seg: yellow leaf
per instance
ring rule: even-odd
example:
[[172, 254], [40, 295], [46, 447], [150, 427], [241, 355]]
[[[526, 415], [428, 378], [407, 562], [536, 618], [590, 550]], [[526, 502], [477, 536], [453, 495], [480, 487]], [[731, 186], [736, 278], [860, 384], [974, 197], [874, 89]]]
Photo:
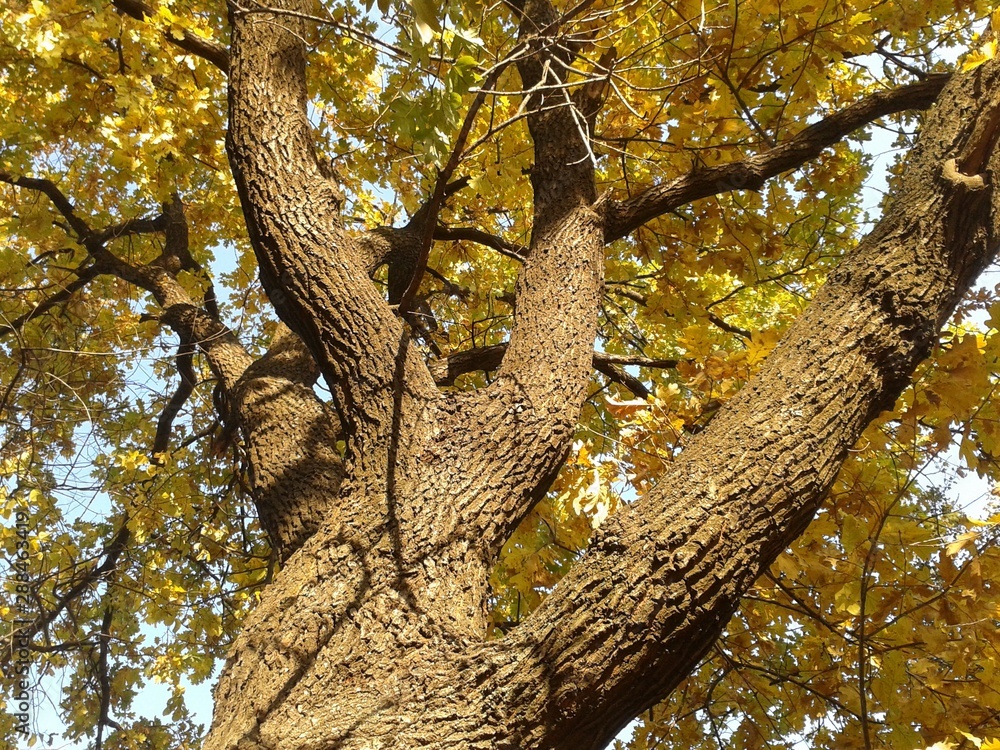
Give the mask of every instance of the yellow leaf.
[[411, 5], [414, 12], [416, 26], [422, 41], [426, 44], [433, 38], [434, 32], [439, 32], [441, 29], [437, 8], [432, 0], [411, 0]]
[[981, 748], [983, 743], [981, 739], [976, 737], [975, 736], [963, 731], [958, 732], [967, 739], [973, 743], [976, 748]]
[[851, 515], [844, 515], [842, 522], [842, 528], [841, 541], [844, 547], [845, 552], [849, 555], [861, 544], [868, 539], [869, 531], [867, 524], [863, 523]]
[[949, 557], [953, 557], [965, 548], [970, 547], [974, 553], [976, 551], [974, 543], [979, 536], [979, 532], [967, 532], [960, 535], [952, 542], [945, 546], [945, 552]]
[[976, 68], [988, 61], [995, 58], [997, 50], [997, 41], [992, 39], [972, 52], [964, 59], [961, 65], [961, 71], [967, 72]]

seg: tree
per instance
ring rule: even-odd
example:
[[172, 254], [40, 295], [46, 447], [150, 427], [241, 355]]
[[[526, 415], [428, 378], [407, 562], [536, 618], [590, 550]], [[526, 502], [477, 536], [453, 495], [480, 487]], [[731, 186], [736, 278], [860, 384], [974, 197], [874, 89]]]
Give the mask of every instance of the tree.
[[[654, 711], [702, 662], [761, 575], [764, 604], [742, 609], [744, 648], [719, 652], [727, 674], [751, 662], [761, 630], [778, 633], [793, 663], [764, 677], [823, 698], [771, 727], [691, 713], [689, 725], [749, 747], [806, 735], [847, 746], [939, 740], [953, 730], [995, 731], [999, 706], [989, 692], [975, 714], [961, 691], [995, 683], [978, 665], [964, 686], [937, 690], [926, 669], [971, 658], [945, 643], [890, 643], [866, 626], [877, 615], [912, 629], [945, 604], [961, 615], [947, 625], [995, 649], [992, 525], [978, 527], [913, 477], [957, 432], [971, 468], [992, 471], [996, 338], [944, 325], [997, 251], [1000, 85], [992, 38], [973, 39], [984, 4], [631, 3], [512, 0], [504, 5], [379, 3], [383, 21], [351, 3], [16, 0], [3, 9], [3, 280], [5, 510], [29, 528], [24, 589], [9, 587], [7, 667], [22, 644], [72, 673], [65, 702], [72, 732], [93, 734], [97, 747], [176, 747], [199, 741], [182, 701], [181, 675], [204, 680], [227, 648], [205, 750], [338, 747], [599, 748], [644, 710], [647, 734], [666, 737]], [[857, 144], [874, 121], [895, 123], [903, 144], [919, 122], [919, 139], [896, 174], [879, 223], [859, 242], [864, 162]], [[774, 603], [795, 607], [854, 645], [857, 690], [797, 676], [816, 639], [774, 614]], [[172, 726], [128, 715], [135, 688], [152, 675], [174, 684]], [[892, 679], [933, 693], [955, 725], [893, 707], [882, 691]], [[87, 460], [108, 512], [98, 521], [64, 502]], [[839, 621], [810, 609], [821, 567], [835, 583]], [[834, 486], [837, 503], [790, 557], [774, 560], [805, 531]], [[853, 590], [829, 561], [830, 549], [864, 569]], [[902, 539], [936, 522], [939, 545], [915, 552]], [[976, 46], [953, 74], [933, 51]], [[140, 355], [159, 342], [177, 350], [151, 370]], [[896, 559], [880, 535], [888, 528], [901, 540]], [[791, 581], [801, 567], [817, 578], [804, 590]], [[18, 551], [15, 527], [4, 536], [13, 561]], [[824, 710], [848, 720], [832, 729]]]

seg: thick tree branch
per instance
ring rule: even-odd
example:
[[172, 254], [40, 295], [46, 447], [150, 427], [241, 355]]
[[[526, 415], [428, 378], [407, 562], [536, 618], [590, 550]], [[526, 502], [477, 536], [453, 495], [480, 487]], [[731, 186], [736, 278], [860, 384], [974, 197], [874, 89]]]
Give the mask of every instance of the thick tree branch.
[[[470, 395], [463, 400], [476, 403], [465, 415], [488, 437], [487, 444], [468, 449], [486, 452], [496, 449], [492, 441], [509, 429], [518, 434], [508, 466], [514, 475], [503, 490], [485, 493], [470, 486], [467, 498], [469, 515], [463, 520], [480, 538], [486, 560], [491, 561], [512, 529], [543, 493], [566, 455], [590, 377], [603, 273], [603, 237], [588, 135], [579, 131], [577, 114], [561, 88], [550, 91], [545, 85], [562, 82], [574, 54], [560, 36], [563, 19], [548, 0], [529, 0], [517, 8], [521, 18], [518, 43], [528, 50], [516, 60], [526, 95], [525, 107], [535, 156], [530, 174], [533, 196], [533, 219], [530, 249], [516, 287], [516, 314], [510, 341], [497, 378], [482, 396]], [[456, 423], [456, 434], [468, 434], [470, 423]], [[583, 12], [585, 2], [569, 12]]]
[[[167, 304], [159, 318], [160, 322], [169, 326], [182, 337], [198, 347], [204, 354], [213, 373], [227, 391], [233, 388], [253, 359], [234, 335], [230, 329], [193, 302], [183, 300], [173, 301], [173, 297], [180, 296], [172, 289]], [[167, 286], [159, 282], [156, 286]]]
[[[77, 215], [71, 203], [51, 181], [7, 178], [11, 184], [45, 193], [81, 236], [79, 240], [87, 249], [94, 262], [77, 270], [81, 278], [13, 322], [12, 329], [56, 305], [89, 280], [101, 274], [111, 274], [149, 292], [163, 309], [158, 321], [171, 327], [182, 337], [177, 359], [180, 384], [160, 415], [151, 452], [154, 459], [167, 450], [174, 419], [195, 388], [196, 379], [192, 363], [195, 346], [203, 352], [231, 407], [222, 416], [243, 432], [250, 461], [251, 485], [259, 517], [280, 560], [286, 560], [331, 514], [331, 504], [342, 475], [342, 460], [336, 449], [340, 424], [311, 390], [319, 371], [302, 341], [286, 330], [277, 336], [271, 350], [256, 363], [219, 317], [211, 291], [206, 294], [205, 307], [198, 305], [176, 279], [177, 272], [202, 270], [189, 251], [187, 222], [181, 200], [176, 196], [164, 206], [163, 214], [155, 218], [131, 220], [96, 232]], [[162, 254], [148, 264], [138, 267], [121, 260], [105, 246], [108, 241], [130, 234], [160, 230], [166, 235]], [[127, 539], [127, 528], [122, 526], [122, 545]], [[120, 550], [108, 558], [112, 567]]]
[[[311, 389], [320, 373], [311, 354], [299, 338], [286, 329], [280, 329], [264, 357], [254, 361], [226, 326], [194, 304], [175, 304], [166, 309], [159, 320], [182, 334], [182, 341], [190, 341], [203, 351], [223, 390], [229, 427], [241, 431], [249, 460], [250, 484], [259, 519], [279, 560], [285, 561], [324, 523], [330, 523], [336, 514], [337, 491], [343, 475], [343, 460], [336, 447], [341, 434], [338, 419]], [[164, 416], [186, 389], [182, 371], [182, 384], [164, 412]]]
[[[168, 29], [163, 32], [164, 36], [167, 41], [185, 51], [204, 59], [212, 64], [224, 73], [229, 73], [229, 52], [224, 46], [216, 42], [198, 36], [187, 30], [182, 30], [180, 38], [176, 37], [173, 31]], [[141, 0], [112, 0], [112, 4], [123, 13], [139, 21], [144, 21], [149, 17], [155, 15], [153, 8]]]
[[[411, 347], [401, 324], [367, 278], [372, 254], [342, 228], [339, 218], [340, 193], [318, 166], [306, 109], [305, 45], [306, 21], [283, 14], [234, 12], [229, 126], [227, 148], [265, 289], [281, 319], [301, 336], [315, 356], [330, 389], [351, 458], [372, 469], [362, 471], [367, 480], [391, 484], [395, 449], [385, 442], [384, 435], [419, 420], [416, 414], [402, 419], [401, 410], [420, 409], [438, 394], [417, 349]], [[275, 4], [276, 10], [308, 14], [313, 9], [308, 0], [287, 0]]]
[[300, 339], [286, 328], [280, 327], [266, 355], [249, 366], [234, 388], [232, 402], [250, 461], [251, 487], [260, 520], [280, 561], [284, 562], [323, 524], [336, 524], [338, 490], [344, 473], [343, 460], [337, 449], [341, 429], [335, 415], [316, 397], [312, 387], [320, 373], [315, 361]]
[[451, 386], [459, 376], [470, 372], [483, 371], [489, 372], [499, 368], [507, 349], [507, 344], [503, 343], [452, 353], [442, 359], [432, 361], [429, 366], [436, 383], [440, 386]]
[[[343, 473], [343, 461], [336, 447], [341, 434], [338, 420], [311, 388], [319, 373], [314, 358], [299, 338], [286, 329], [279, 331], [266, 355], [254, 362], [229, 329], [204, 310], [192, 304], [176, 304], [166, 309], [159, 320], [181, 333], [182, 339], [196, 345], [204, 352], [222, 387], [228, 428], [241, 430], [249, 462], [250, 484], [259, 519], [279, 560], [285, 561], [325, 522], [330, 522], [336, 512], [334, 503]], [[185, 389], [182, 371], [182, 385], [161, 418], [161, 428], [167, 412]]]
[[34, 178], [12, 175], [5, 172], [0, 172], [0, 182], [4, 182], [21, 188], [40, 192], [47, 196], [55, 207], [65, 219], [78, 238], [82, 239], [90, 236], [92, 231], [89, 225], [77, 215], [75, 208], [54, 182], [48, 179]]
[[[505, 660], [514, 652], [525, 655], [509, 668], [501, 667], [495, 676], [511, 694], [524, 694], [510, 682], [518, 674], [544, 674], [548, 688], [540, 702], [512, 704], [507, 726], [524, 726], [512, 741], [522, 747], [599, 748], [635, 714], [665, 697], [709, 649], [747, 589], [810, 521], [851, 447], [865, 426], [897, 397], [962, 295], [993, 259], [1000, 244], [1000, 155], [996, 148], [1000, 107], [1000, 63], [992, 62], [954, 80], [930, 114], [906, 170], [902, 192], [876, 228], [842, 264], [765, 365], [764, 369], [677, 457], [650, 496], [625, 509], [600, 530], [587, 555], [508, 642], [485, 647]], [[950, 175], [947, 165], [952, 159], [982, 173]]]
[[[357, 248], [360, 264], [371, 278], [379, 268], [387, 264], [391, 266], [407, 265], [411, 268], [415, 266], [415, 259], [419, 252], [419, 233], [409, 225], [400, 228], [380, 227], [363, 233], [357, 240]], [[400, 294], [396, 296], [397, 303], [390, 300], [391, 304], [397, 304]], [[408, 279], [404, 283], [403, 290]]]
[[604, 238], [609, 242], [622, 238], [652, 219], [693, 201], [720, 193], [744, 189], [759, 190], [767, 180], [786, 171], [800, 167], [849, 134], [881, 117], [911, 109], [925, 109], [932, 105], [951, 76], [945, 74], [928, 76], [925, 80], [895, 89], [875, 93], [806, 128], [788, 140], [760, 154], [729, 164], [697, 169], [683, 176], [650, 188], [627, 200], [608, 204], [605, 216]]
[[[167, 239], [164, 252], [160, 257], [146, 265], [136, 266], [122, 260], [96, 240], [83, 242], [103, 274], [108, 273], [149, 292], [163, 311], [159, 319], [203, 350], [214, 373], [226, 388], [232, 388], [252, 359], [228, 328], [195, 301], [175, 278], [176, 272], [196, 267], [183, 259], [188, 255], [186, 244], [186, 225], [182, 230], [175, 221], [167, 221]], [[184, 243], [183, 250], [178, 244], [182, 239]]]
[[180, 380], [177, 388], [162, 411], [158, 420], [152, 451], [154, 463], [163, 463], [157, 456], [167, 450], [174, 420], [195, 389], [197, 382], [193, 364], [195, 349], [190, 338], [182, 334], [180, 343], [175, 361]]
[[[548, 109], [551, 97], [561, 100], [563, 92], [537, 93], [527, 96], [528, 124], [534, 148], [534, 162], [530, 175], [533, 192], [533, 219], [529, 258], [521, 274], [516, 291], [516, 315], [510, 345], [501, 376], [509, 375], [527, 384], [541, 374], [559, 372], [562, 377], [553, 380], [539, 379], [538, 397], [556, 399], [567, 405], [576, 403], [584, 389], [589, 371], [593, 338], [588, 330], [596, 325], [596, 310], [603, 272], [603, 256], [597, 235], [599, 219], [594, 207], [597, 196], [587, 134], [579, 132], [572, 104]], [[525, 89], [530, 91], [551, 81], [561, 82], [573, 54], [556, 36], [538, 34], [540, 29], [557, 36], [560, 16], [547, 0], [528, 0], [521, 8], [520, 38], [532, 54], [518, 59], [518, 68]]]
[[320, 372], [311, 354], [300, 339], [285, 328], [279, 330], [266, 354], [254, 362], [226, 327], [195, 306], [174, 306], [164, 313], [163, 322], [191, 337], [205, 353], [221, 384], [228, 428], [241, 431], [248, 462], [250, 486], [259, 520], [279, 561], [284, 562], [323, 524], [333, 521], [337, 492], [343, 473], [343, 462], [336, 446], [341, 434], [338, 420], [311, 388]]

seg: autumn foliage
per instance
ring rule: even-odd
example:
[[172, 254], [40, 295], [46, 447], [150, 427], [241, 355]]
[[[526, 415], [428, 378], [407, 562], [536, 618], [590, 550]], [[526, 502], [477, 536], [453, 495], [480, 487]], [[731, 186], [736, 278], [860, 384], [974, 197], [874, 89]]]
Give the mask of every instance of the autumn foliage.
[[[66, 738], [119, 748], [198, 748], [206, 729], [192, 720], [184, 685], [208, 682], [288, 555], [270, 542], [254, 504], [261, 475], [227, 375], [197, 337], [178, 332], [177, 305], [203, 311], [249, 365], [287, 334], [263, 290], [227, 152], [229, 41], [233, 19], [268, 6], [208, 0], [7, 0], [0, 13], [0, 514], [30, 514], [30, 604], [21, 608], [12, 571], [0, 599], [5, 644], [19, 627], [32, 638], [32, 684], [60, 708]], [[573, 566], [588, 566], [587, 544], [609, 517], [654, 492], [665, 470], [756, 373], [829, 276], [872, 227], [881, 210], [878, 178], [888, 166], [886, 193], [898, 189], [924, 112], [951, 75], [971, 73], [996, 55], [986, 1], [750, 0], [557, 3], [573, 59], [542, 82], [550, 108], [571, 107], [599, 193], [608, 200], [604, 272], [591, 381], [565, 464], [504, 546], [490, 578], [491, 639], [516, 631]], [[667, 699], [642, 713], [625, 748], [1000, 748], [1000, 510], [992, 496], [968, 496], [964, 476], [990, 488], [1000, 473], [1000, 295], [986, 276], [963, 300], [893, 407], [877, 416], [851, 451], [814, 521], [748, 593], [711, 653]], [[408, 237], [406, 263], [387, 254], [368, 269], [379, 294], [395, 305], [441, 389], [486, 393], [512, 333], [517, 275], [530, 259], [534, 151], [527, 127], [535, 105], [518, 69], [518, 3], [316, 1], [305, 19], [309, 108], [319, 165], [340, 194], [342, 222], [351, 236]], [[168, 716], [147, 718], [132, 709], [145, 684], [169, 686]], [[812, 148], [803, 133], [861, 102], [875, 103]], [[705, 174], [721, 175], [670, 204], [654, 187]], [[11, 711], [0, 713], [0, 744], [15, 741], [17, 723]], [[17, 555], [13, 521], [0, 534], [7, 560]], [[320, 377], [321, 414], [340, 408]], [[756, 159], [760, 172], [723, 171]], [[350, 455], [341, 439], [328, 452]]]

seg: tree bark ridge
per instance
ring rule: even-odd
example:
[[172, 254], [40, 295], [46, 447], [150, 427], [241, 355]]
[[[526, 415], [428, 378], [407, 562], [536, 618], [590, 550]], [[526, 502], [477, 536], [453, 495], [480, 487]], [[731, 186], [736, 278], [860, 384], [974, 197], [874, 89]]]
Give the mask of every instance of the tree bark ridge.
[[[1000, 109], [1000, 64], [991, 64], [955, 80], [930, 116], [907, 170], [903, 192], [879, 225], [834, 274], [755, 379], [678, 456], [655, 491], [606, 522], [588, 552], [525, 624], [498, 641], [466, 643], [446, 638], [411, 605], [405, 596], [373, 585], [352, 614], [345, 594], [325, 598], [330, 637], [305, 667], [294, 648], [276, 651], [306, 671], [265, 714], [249, 716], [242, 732], [230, 735], [223, 724], [215, 729], [206, 748], [447, 748], [600, 748], [634, 715], [666, 696], [708, 650], [745, 591], [812, 518], [854, 441], [872, 418], [893, 402], [966, 288], [994, 256], [1000, 237], [1000, 202], [991, 186], [1000, 172], [1000, 154], [993, 153], [981, 189], [945, 175], [944, 162], [974, 149], [985, 134], [975, 126]], [[280, 615], [283, 631], [294, 615], [276, 612], [275, 596], [291, 596], [289, 587], [277, 584], [261, 617]], [[450, 499], [458, 483], [443, 464], [436, 497]], [[358, 557], [337, 585], [358, 577], [363, 558]], [[365, 623], [390, 623], [389, 632], [367, 631]], [[434, 574], [412, 579], [415, 585], [434, 585]], [[250, 637], [263, 637], [256, 611]], [[319, 533], [301, 551], [321, 549]], [[235, 710], [230, 700], [223, 699], [223, 712]], [[223, 681], [230, 698], [236, 682]]]
[[[597, 200], [586, 135], [571, 106], [532, 110], [534, 221], [530, 251], [518, 283], [517, 320], [497, 381], [479, 392], [439, 395], [391, 313], [364, 278], [366, 254], [343, 232], [330, 207], [336, 196], [317, 178], [305, 115], [304, 52], [286, 17], [270, 23], [234, 22], [231, 156], [264, 281], [283, 319], [303, 336], [330, 384], [349, 446], [334, 517], [293, 553], [245, 624], [216, 691], [216, 717], [205, 750], [425, 748], [598, 748], [640, 710], [665, 697], [714, 642], [742, 595], [772, 560], [807, 525], [864, 425], [897, 396], [960, 296], [997, 250], [997, 204], [992, 185], [1000, 167], [994, 154], [981, 187], [943, 171], [949, 157], [966, 168], [982, 142], [996, 134], [975, 125], [1000, 109], [997, 63], [954, 79], [931, 116], [905, 176], [904, 193], [877, 228], [836, 272], [760, 373], [679, 455], [656, 490], [606, 523], [587, 554], [524, 625], [497, 641], [485, 641], [488, 574], [501, 545], [558, 471], [571, 439], [592, 363], [607, 225], [606, 204]], [[553, 75], [552, 55], [570, 55], [540, 34], [519, 67], [526, 91]], [[547, 0], [527, 0], [519, 6], [525, 39], [558, 18]], [[771, 153], [768, 169], [787, 163]]]
[[[306, 110], [305, 22], [292, 16], [262, 12], [233, 14], [232, 61], [229, 92], [230, 118], [227, 146], [249, 232], [258, 260], [263, 284], [280, 318], [306, 342], [319, 364], [329, 386], [347, 445], [348, 461], [358, 464], [358, 481], [384, 484], [393, 458], [381, 436], [417, 422], [425, 403], [437, 395], [427, 369], [402, 327], [366, 275], [375, 249], [362, 250], [339, 221], [340, 191], [318, 166]], [[275, 3], [275, 9], [308, 13], [312, 8], [308, 0], [286, 0]]]
[[[943, 167], [951, 156], [975, 150], [1000, 107], [1000, 64], [992, 63], [951, 83], [928, 118], [908, 165], [903, 189], [877, 227], [831, 276], [825, 286], [753, 380], [683, 450], [654, 491], [603, 526], [582, 564], [573, 570], [507, 644], [485, 647], [501, 653], [520, 647], [527, 656], [517, 667], [530, 675], [544, 669], [550, 692], [543, 705], [519, 704], [507, 721], [527, 727], [525, 736], [514, 732], [522, 747], [598, 748], [632, 717], [663, 698], [710, 648], [744, 593], [812, 519], [852, 445], [869, 422], [896, 399], [965, 291], [995, 256], [1000, 240], [1000, 199], [992, 187], [975, 189], [947, 178]], [[983, 178], [992, 186], [1000, 175], [1000, 153], [993, 149]], [[548, 712], [541, 722], [533, 710]]]

